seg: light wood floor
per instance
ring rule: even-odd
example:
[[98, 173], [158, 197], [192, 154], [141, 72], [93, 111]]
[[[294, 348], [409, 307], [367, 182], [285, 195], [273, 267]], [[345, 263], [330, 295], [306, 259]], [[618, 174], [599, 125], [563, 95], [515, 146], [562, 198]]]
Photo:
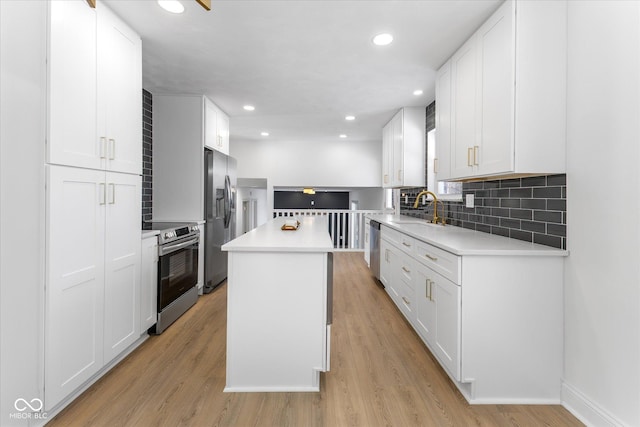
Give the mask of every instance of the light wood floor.
[[561, 406], [468, 405], [381, 287], [372, 278], [360, 253], [339, 253], [335, 255], [334, 310], [332, 337], [331, 371], [322, 375], [320, 393], [225, 393], [226, 285], [200, 298], [197, 304], [160, 336], [153, 336], [50, 422], [49, 426], [301, 426], [578, 426], [583, 425]]

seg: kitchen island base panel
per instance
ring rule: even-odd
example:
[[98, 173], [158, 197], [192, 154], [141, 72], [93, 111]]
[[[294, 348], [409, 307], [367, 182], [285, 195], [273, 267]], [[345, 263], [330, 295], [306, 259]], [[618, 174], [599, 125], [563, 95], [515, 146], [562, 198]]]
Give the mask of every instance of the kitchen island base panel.
[[243, 252], [229, 252], [227, 351], [227, 371], [225, 392], [276, 391], [319, 391], [320, 378], [319, 372], [327, 370], [330, 327], [327, 323], [327, 253], [291, 252]]

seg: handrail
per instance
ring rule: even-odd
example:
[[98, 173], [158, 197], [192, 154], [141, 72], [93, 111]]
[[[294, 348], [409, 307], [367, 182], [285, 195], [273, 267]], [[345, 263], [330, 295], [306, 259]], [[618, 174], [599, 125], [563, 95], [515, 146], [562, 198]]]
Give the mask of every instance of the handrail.
[[384, 210], [353, 210], [343, 209], [339, 210], [325, 209], [273, 209], [273, 217], [306, 216], [328, 216], [329, 233], [334, 244], [335, 251], [363, 251], [365, 242], [364, 236], [365, 232], [365, 215], [383, 215], [391, 212]]

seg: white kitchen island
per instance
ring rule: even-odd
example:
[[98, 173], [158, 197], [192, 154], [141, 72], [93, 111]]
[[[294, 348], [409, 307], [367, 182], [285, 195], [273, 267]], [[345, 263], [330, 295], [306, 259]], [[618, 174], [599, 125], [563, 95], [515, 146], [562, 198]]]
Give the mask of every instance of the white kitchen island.
[[332, 285], [332, 255], [333, 245], [329, 235], [327, 217], [299, 217], [300, 225], [296, 231], [280, 230], [286, 218], [276, 218], [224, 245], [221, 249], [229, 252], [228, 264], [227, 347], [226, 392], [293, 392], [319, 391], [320, 372], [329, 371]]

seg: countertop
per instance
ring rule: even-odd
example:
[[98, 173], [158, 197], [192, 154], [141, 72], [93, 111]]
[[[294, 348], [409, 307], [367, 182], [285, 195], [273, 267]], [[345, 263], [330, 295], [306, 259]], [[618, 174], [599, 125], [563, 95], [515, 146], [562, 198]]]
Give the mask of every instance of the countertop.
[[278, 217], [249, 232], [242, 235], [222, 246], [222, 251], [289, 252], [333, 252], [333, 244], [329, 235], [327, 218], [318, 216], [302, 216], [296, 217], [300, 224], [297, 230], [281, 230], [282, 225], [288, 220], [295, 219], [291, 217]]
[[568, 251], [547, 246], [471, 230], [449, 225], [444, 226], [431, 224], [424, 220], [404, 215], [368, 215], [367, 217], [391, 228], [456, 255], [463, 256], [473, 255], [477, 256], [488, 255], [513, 256], [568, 256]]
[[144, 239], [150, 237], [156, 236], [160, 234], [160, 231], [158, 230], [142, 230], [141, 233], [142, 239]]

